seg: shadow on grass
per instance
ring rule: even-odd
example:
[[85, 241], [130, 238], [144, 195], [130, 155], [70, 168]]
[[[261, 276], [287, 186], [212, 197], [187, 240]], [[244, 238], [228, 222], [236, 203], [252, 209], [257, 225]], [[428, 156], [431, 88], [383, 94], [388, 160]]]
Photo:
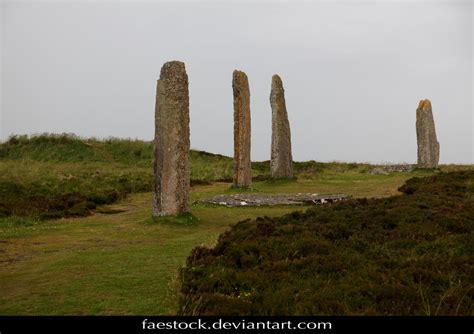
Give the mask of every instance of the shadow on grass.
[[153, 225], [158, 224], [178, 226], [195, 226], [199, 224], [199, 219], [190, 212], [187, 212], [182, 214], [176, 215], [167, 215], [156, 217], [151, 217], [142, 222], [147, 225]]

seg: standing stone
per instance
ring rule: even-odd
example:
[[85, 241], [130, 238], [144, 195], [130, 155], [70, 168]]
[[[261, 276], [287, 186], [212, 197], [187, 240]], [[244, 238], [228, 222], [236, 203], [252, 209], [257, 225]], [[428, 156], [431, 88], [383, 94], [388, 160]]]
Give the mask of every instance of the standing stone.
[[440, 148], [437, 140], [433, 115], [432, 112], [431, 101], [427, 100], [421, 100], [416, 111], [416, 127], [418, 151], [418, 167], [423, 168], [437, 168], [439, 160], [439, 152]]
[[272, 78], [271, 92], [270, 97], [270, 102], [272, 110], [272, 130], [271, 153], [271, 160], [270, 164], [271, 176], [274, 178], [289, 178], [293, 177], [293, 171], [291, 143], [291, 135], [284, 94], [284, 90], [281, 78], [275, 74]]
[[190, 183], [189, 156], [190, 146], [189, 131], [189, 104], [188, 81], [184, 62], [172, 61], [164, 64], [161, 70], [160, 78], [157, 82], [155, 117], [155, 130], [154, 151], [155, 155], [154, 168], [154, 189], [153, 216], [176, 215], [188, 211], [188, 203]]
[[250, 94], [247, 76], [244, 72], [235, 70], [233, 73], [233, 80], [232, 84], [233, 88], [234, 106], [234, 171], [233, 186], [239, 188], [246, 188], [251, 186], [251, 162], [250, 158], [251, 142], [251, 129], [250, 106]]

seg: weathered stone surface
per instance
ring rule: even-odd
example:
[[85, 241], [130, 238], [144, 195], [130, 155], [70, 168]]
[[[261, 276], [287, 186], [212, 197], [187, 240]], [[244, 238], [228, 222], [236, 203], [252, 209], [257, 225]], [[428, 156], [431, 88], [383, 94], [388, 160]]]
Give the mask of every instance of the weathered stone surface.
[[440, 151], [439, 143], [436, 136], [435, 125], [432, 110], [431, 102], [428, 100], [421, 100], [416, 111], [416, 130], [417, 134], [418, 156], [417, 165], [421, 168], [437, 168], [439, 160], [439, 149]]
[[291, 135], [285, 101], [283, 84], [281, 78], [277, 75], [273, 75], [272, 80], [270, 99], [270, 102], [272, 110], [272, 130], [271, 153], [271, 159], [270, 164], [271, 176], [275, 178], [288, 178], [293, 176], [293, 169], [291, 143]]
[[217, 195], [199, 202], [216, 205], [222, 205], [232, 207], [248, 206], [277, 205], [303, 205], [310, 204], [315, 205], [338, 202], [346, 200], [351, 197], [343, 194], [331, 195], [322, 195], [310, 193], [282, 194], [255, 194], [241, 193], [243, 194]]
[[233, 73], [233, 80], [232, 84], [233, 88], [234, 106], [234, 173], [233, 186], [239, 188], [245, 188], [251, 186], [251, 162], [250, 158], [251, 148], [251, 127], [250, 104], [250, 93], [247, 75], [241, 71], [235, 70]]
[[155, 135], [154, 146], [155, 150], [154, 171], [154, 189], [153, 216], [176, 215], [188, 211], [189, 190], [190, 186], [189, 153], [190, 149], [189, 130], [189, 103], [188, 80], [184, 63], [177, 61], [171, 61], [163, 65], [157, 85], [155, 116]]

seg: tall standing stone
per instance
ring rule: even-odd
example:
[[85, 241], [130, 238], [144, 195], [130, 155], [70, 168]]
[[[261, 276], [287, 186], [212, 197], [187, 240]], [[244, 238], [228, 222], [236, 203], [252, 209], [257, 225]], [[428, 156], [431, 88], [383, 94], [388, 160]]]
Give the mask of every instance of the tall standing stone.
[[291, 135], [285, 101], [283, 84], [281, 78], [275, 74], [272, 78], [270, 101], [272, 112], [272, 130], [271, 153], [270, 169], [272, 178], [291, 178], [293, 175], [293, 169], [291, 143]]
[[437, 168], [439, 160], [439, 152], [440, 148], [437, 139], [434, 120], [432, 112], [431, 102], [428, 99], [419, 101], [419, 105], [416, 111], [416, 125], [418, 153], [418, 167], [423, 168]]
[[250, 105], [250, 93], [247, 75], [243, 72], [235, 70], [233, 73], [233, 80], [232, 84], [233, 88], [234, 106], [234, 176], [233, 181], [234, 187], [241, 188], [248, 188], [251, 184], [251, 162], [250, 158], [251, 144], [251, 128]]
[[153, 216], [176, 215], [188, 211], [188, 203], [190, 183], [189, 156], [190, 146], [189, 131], [189, 103], [188, 80], [184, 62], [172, 61], [164, 64], [161, 70], [160, 77], [157, 83], [157, 88], [155, 114], [155, 130], [154, 151], [155, 155], [154, 166], [154, 189]]

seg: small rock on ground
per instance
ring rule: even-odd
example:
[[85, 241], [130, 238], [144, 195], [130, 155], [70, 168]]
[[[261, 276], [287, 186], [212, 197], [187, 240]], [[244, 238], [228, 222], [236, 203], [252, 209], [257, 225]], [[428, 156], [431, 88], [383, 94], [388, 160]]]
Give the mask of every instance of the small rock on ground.
[[367, 173], [372, 174], [377, 174], [386, 175], [390, 173], [399, 172], [410, 172], [414, 169], [414, 165], [408, 164], [400, 164], [396, 165], [390, 165], [382, 166], [374, 168]]

